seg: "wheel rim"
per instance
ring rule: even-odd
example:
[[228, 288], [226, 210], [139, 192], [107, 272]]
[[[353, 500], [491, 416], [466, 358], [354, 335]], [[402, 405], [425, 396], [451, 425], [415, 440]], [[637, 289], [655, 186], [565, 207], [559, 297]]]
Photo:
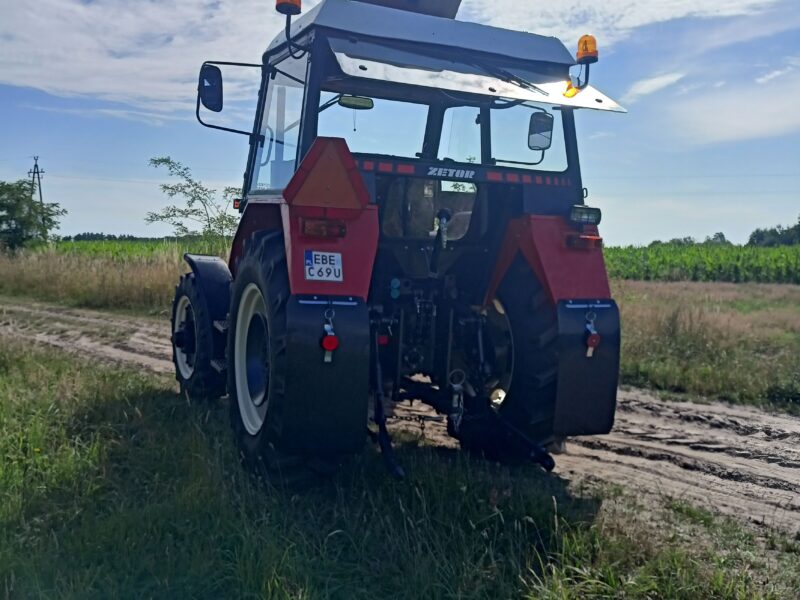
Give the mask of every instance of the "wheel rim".
[[234, 359], [236, 394], [242, 421], [249, 434], [255, 435], [261, 430], [268, 407], [269, 371], [269, 333], [266, 306], [263, 295], [256, 284], [251, 283], [243, 291], [239, 305], [236, 321]]
[[195, 369], [196, 341], [197, 333], [193, 307], [188, 297], [184, 295], [179, 298], [176, 309], [173, 330], [173, 343], [178, 371], [181, 377], [185, 380], [191, 379]]
[[499, 366], [502, 362], [506, 367], [503, 372], [497, 374], [498, 378], [496, 385], [491, 386], [487, 391], [491, 401], [495, 407], [500, 407], [509, 391], [514, 373], [514, 347], [513, 330], [505, 308], [499, 299], [495, 299], [488, 312], [486, 327], [492, 344], [496, 362]]

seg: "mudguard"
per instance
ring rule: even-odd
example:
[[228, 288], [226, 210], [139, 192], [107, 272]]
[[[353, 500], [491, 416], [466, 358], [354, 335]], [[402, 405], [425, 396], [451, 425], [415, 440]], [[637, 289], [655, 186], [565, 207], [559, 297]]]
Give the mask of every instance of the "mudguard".
[[[608, 433], [613, 427], [620, 362], [620, 320], [618, 308], [614, 300], [578, 300], [560, 301], [557, 305], [558, 329], [558, 358], [557, 397], [554, 421], [554, 435], [559, 436], [570, 436]], [[591, 323], [600, 337], [600, 343], [594, 350], [591, 357], [587, 356], [587, 341], [589, 333], [587, 326]]]
[[[368, 307], [361, 300], [324, 300], [293, 295], [287, 303], [287, 344], [286, 403], [282, 438], [287, 452], [325, 456], [357, 453], [362, 450], [366, 436], [370, 371], [370, 327]], [[320, 346], [328, 316], [341, 345], [331, 353], [331, 362], [325, 362], [325, 350]]]
[[[225, 262], [218, 257], [214, 256], [195, 255], [186, 253], [183, 258], [191, 268], [202, 297], [205, 302], [211, 322], [204, 325], [212, 330], [212, 361], [220, 361], [218, 365], [223, 365], [222, 359], [224, 359], [226, 342], [226, 328], [230, 299], [231, 274]], [[221, 370], [225, 367], [219, 366], [217, 370]]]
[[186, 253], [183, 259], [188, 263], [203, 294], [212, 319], [224, 321], [227, 317], [230, 299], [230, 286], [232, 279], [231, 274], [225, 262], [218, 257], [214, 256], [197, 255]]

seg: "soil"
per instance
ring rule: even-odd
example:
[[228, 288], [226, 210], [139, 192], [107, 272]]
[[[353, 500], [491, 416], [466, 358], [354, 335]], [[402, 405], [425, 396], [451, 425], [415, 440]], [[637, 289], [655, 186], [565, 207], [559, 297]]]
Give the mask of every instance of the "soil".
[[[800, 536], [800, 417], [766, 412], [755, 408], [714, 403], [678, 402], [662, 399], [642, 390], [620, 390], [615, 428], [610, 435], [569, 439], [565, 452], [556, 456], [556, 473], [570, 480], [592, 479], [649, 495], [679, 499]], [[0, 298], [0, 336], [32, 340], [104, 361], [131, 364], [159, 373], [173, 373], [168, 321], [160, 319], [141, 318]], [[443, 422], [435, 420], [432, 410], [420, 404], [397, 406], [392, 427], [420, 433], [428, 444], [454, 446], [456, 441], [446, 435]]]

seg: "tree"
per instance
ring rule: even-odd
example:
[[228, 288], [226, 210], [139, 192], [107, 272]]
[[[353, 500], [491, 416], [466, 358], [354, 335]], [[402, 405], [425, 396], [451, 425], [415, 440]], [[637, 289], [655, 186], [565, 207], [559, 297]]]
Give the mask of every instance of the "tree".
[[42, 242], [47, 241], [50, 232], [58, 227], [59, 218], [67, 212], [56, 203], [42, 203], [34, 199], [35, 187], [31, 182], [24, 180], [13, 182], [0, 182], [0, 247], [8, 248], [13, 251], [33, 242]]
[[184, 201], [183, 205], [170, 205], [157, 212], [149, 212], [145, 219], [147, 223], [165, 223], [173, 226], [176, 236], [198, 235], [230, 237], [235, 231], [238, 221], [236, 216], [228, 212], [234, 198], [241, 190], [233, 187], [225, 187], [221, 198], [217, 198], [217, 190], [207, 187], [193, 178], [189, 168], [167, 156], [150, 159], [149, 164], [156, 168], [166, 168], [170, 176], [179, 180], [178, 182], [162, 184], [160, 188], [171, 199], [180, 198]]
[[707, 245], [733, 245], [726, 237], [723, 232], [718, 232], [711, 236], [707, 236], [703, 243]]
[[751, 234], [748, 243], [749, 246], [776, 246], [800, 244], [800, 216], [795, 226], [785, 227], [779, 225], [773, 228], [757, 229]]

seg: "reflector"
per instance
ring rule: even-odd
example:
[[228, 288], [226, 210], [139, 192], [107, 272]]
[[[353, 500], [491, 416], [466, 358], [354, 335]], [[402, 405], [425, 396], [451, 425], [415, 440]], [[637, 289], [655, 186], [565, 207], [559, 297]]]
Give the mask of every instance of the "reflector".
[[346, 233], [346, 226], [344, 221], [323, 219], [302, 219], [302, 229], [303, 235], [310, 237], [331, 238], [338, 238], [345, 237]]

